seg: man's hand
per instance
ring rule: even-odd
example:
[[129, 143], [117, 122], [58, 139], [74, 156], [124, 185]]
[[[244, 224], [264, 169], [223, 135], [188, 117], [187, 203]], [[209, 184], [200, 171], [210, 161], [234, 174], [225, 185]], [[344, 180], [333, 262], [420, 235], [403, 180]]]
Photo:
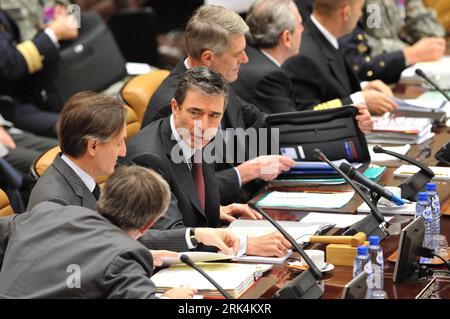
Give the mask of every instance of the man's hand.
[[420, 62], [433, 61], [438, 60], [442, 58], [445, 52], [446, 47], [446, 43], [445, 39], [441, 38], [429, 37], [431, 38], [423, 38], [417, 42], [413, 45], [409, 47], [404, 48], [403, 51], [406, 61], [407, 65], [413, 65]]
[[381, 80], [375, 80], [367, 83], [367, 84], [364, 88], [364, 90], [374, 90], [379, 92], [389, 97], [393, 97], [394, 95], [391, 88]]
[[362, 91], [362, 92], [369, 110], [373, 114], [377, 115], [381, 115], [387, 112], [392, 112], [399, 107], [395, 101], [390, 97], [375, 90], [366, 89]]
[[246, 255], [265, 256], [270, 256], [281, 257], [285, 255], [291, 247], [291, 244], [286, 240], [282, 234], [278, 232], [275, 232], [270, 234], [262, 236], [256, 237], [247, 237], [247, 248]]
[[55, 14], [54, 18], [48, 26], [54, 33], [58, 41], [65, 40], [70, 40], [75, 39], [78, 35], [78, 24], [74, 16], [65, 14]]
[[0, 144], [2, 144], [9, 148], [13, 149], [16, 148], [16, 145], [13, 139], [3, 127], [0, 127]]
[[239, 237], [234, 233], [231, 230], [219, 228], [218, 229], [210, 228], [195, 228], [195, 237], [197, 241], [209, 246], [214, 246], [218, 248], [222, 253], [235, 256], [238, 251], [239, 247]]
[[176, 252], [165, 250], [150, 250], [151, 255], [152, 253], [153, 260], [153, 264], [154, 268], [157, 267], [159, 267], [163, 265], [163, 258], [176, 258], [178, 257], [178, 253]]
[[242, 217], [246, 219], [260, 220], [263, 219], [263, 216], [257, 212], [253, 210], [245, 204], [239, 204], [235, 203], [225, 206], [220, 206], [220, 220], [229, 223], [233, 222], [238, 217]]
[[367, 108], [365, 104], [359, 104], [355, 106], [359, 109], [359, 113], [360, 114], [355, 117], [358, 122], [358, 125], [362, 132], [366, 134], [371, 132], [374, 123], [372, 118], [371, 117], [370, 113]]
[[237, 166], [237, 168], [241, 177], [242, 184], [245, 184], [253, 180], [258, 179], [262, 179], [266, 181], [272, 180], [276, 178], [281, 172], [289, 171], [291, 167], [295, 164], [295, 161], [288, 157], [279, 155], [268, 155], [264, 156], [260, 156], [254, 159], [245, 162]]
[[174, 288], [169, 290], [161, 296], [165, 298], [176, 299], [192, 299], [193, 297], [197, 292], [197, 290], [192, 288], [186, 287], [181, 287], [177, 288]]

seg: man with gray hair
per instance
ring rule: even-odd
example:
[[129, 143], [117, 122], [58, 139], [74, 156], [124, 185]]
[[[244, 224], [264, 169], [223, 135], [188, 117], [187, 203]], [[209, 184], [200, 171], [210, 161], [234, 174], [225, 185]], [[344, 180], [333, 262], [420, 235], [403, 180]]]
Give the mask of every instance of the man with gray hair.
[[[56, 203], [46, 202], [40, 204], [27, 213], [9, 218], [0, 218], [0, 229], [6, 230], [0, 234], [1, 244], [6, 243], [7, 250], [1, 247], [0, 266], [0, 298], [155, 298], [156, 289], [150, 278], [156, 264], [149, 250], [136, 241], [167, 209], [170, 199], [170, 188], [163, 178], [153, 171], [139, 166], [119, 167], [106, 182], [97, 207], [99, 212], [76, 206], [62, 206]], [[171, 289], [162, 296], [168, 298], [191, 298], [196, 291], [190, 288], [184, 287]]]
[[[248, 59], [245, 50], [245, 37], [248, 27], [240, 16], [229, 8], [211, 5], [204, 5], [195, 12], [189, 21], [186, 28], [186, 41], [188, 57], [177, 65], [153, 95], [150, 101], [144, 116], [143, 127], [158, 119], [168, 116], [172, 113], [171, 103], [177, 83], [181, 75], [188, 69], [199, 66], [205, 66], [221, 74], [228, 83], [236, 81], [241, 65], [247, 63]], [[269, 155], [250, 158], [249, 154], [249, 148], [243, 139], [237, 139], [231, 153], [226, 146], [222, 147], [227, 151], [224, 155], [223, 163], [216, 163], [215, 167], [219, 181], [222, 204], [247, 201], [261, 186], [261, 180], [269, 181], [275, 178], [283, 171], [293, 166], [294, 162], [288, 157], [276, 155]], [[220, 127], [219, 134], [223, 133], [225, 144], [228, 144], [225, 132], [228, 128], [234, 131], [239, 128], [246, 130], [249, 128], [258, 129], [264, 126], [266, 115], [253, 105], [243, 102], [234, 91], [230, 90], [228, 102]]]
[[[304, 101], [300, 91], [297, 95], [287, 72], [280, 67], [285, 61], [299, 53], [303, 31], [302, 18], [293, 0], [257, 0], [251, 7], [248, 13], [246, 21], [249, 27], [247, 38], [249, 44], [246, 49], [250, 62], [242, 67], [238, 79], [233, 85], [238, 95], [247, 102], [254, 104], [267, 113], [290, 112], [309, 109], [321, 109], [336, 105], [342, 105], [339, 100], [323, 101], [319, 104], [315, 101]], [[356, 118], [362, 131], [370, 131], [372, 127], [372, 121], [366, 106], [362, 104], [358, 105], [360, 113]]]

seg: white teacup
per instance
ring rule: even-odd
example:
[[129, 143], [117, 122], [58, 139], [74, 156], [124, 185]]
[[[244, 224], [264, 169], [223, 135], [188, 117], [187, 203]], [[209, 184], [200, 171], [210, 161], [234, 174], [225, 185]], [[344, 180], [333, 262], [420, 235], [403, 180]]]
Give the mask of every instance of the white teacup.
[[[310, 258], [314, 263], [319, 270], [322, 270], [325, 266], [325, 256], [324, 251], [320, 250], [305, 250], [305, 251]], [[301, 258], [301, 266], [307, 266], [307, 265], [303, 258]]]

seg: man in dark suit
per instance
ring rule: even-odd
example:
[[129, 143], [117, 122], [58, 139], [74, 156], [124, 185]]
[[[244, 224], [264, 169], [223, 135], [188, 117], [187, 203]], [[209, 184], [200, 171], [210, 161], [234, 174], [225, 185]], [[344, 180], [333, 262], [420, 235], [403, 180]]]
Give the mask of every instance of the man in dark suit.
[[[281, 66], [287, 59], [299, 53], [302, 34], [303, 33], [302, 18], [293, 1], [287, 0], [257, 0], [251, 7], [248, 13], [246, 21], [249, 27], [247, 35], [248, 44], [246, 50], [250, 62], [241, 67], [238, 79], [232, 84], [239, 96], [246, 101], [258, 106], [262, 110], [267, 113], [292, 112], [307, 109], [320, 109], [330, 104], [335, 104], [336, 100], [323, 103], [319, 105], [313, 105], [303, 104], [301, 97], [297, 97], [289, 76]], [[360, 128], [364, 131], [370, 131], [372, 127], [371, 117], [365, 105], [358, 105], [361, 114], [357, 116]]]
[[347, 64], [339, 49], [338, 39], [352, 31], [362, 14], [363, 0], [346, 1], [342, 0], [331, 1], [323, 0], [316, 0], [313, 6], [313, 13], [309, 20], [305, 21], [300, 54], [289, 59], [283, 66], [292, 81], [296, 96], [302, 99], [303, 104], [311, 105], [334, 100], [336, 102], [323, 106], [326, 108], [349, 104], [366, 104], [372, 114], [381, 114], [392, 111], [398, 107], [392, 98], [392, 91], [381, 81], [371, 81], [362, 89], [357, 77]]
[[[155, 298], [156, 289], [150, 278], [155, 266], [160, 266], [161, 262], [153, 259], [151, 253], [143, 245], [136, 241], [166, 210], [170, 199], [170, 189], [166, 182], [155, 172], [141, 167], [121, 167], [107, 180], [98, 205], [98, 212], [76, 206], [62, 206], [56, 203], [45, 202], [38, 205], [29, 212], [9, 218], [0, 219], [1, 264], [0, 281], [0, 298]], [[167, 292], [163, 297], [172, 298], [191, 298], [196, 290], [189, 288], [176, 288]]]
[[[115, 168], [118, 157], [126, 154], [125, 138], [126, 134], [126, 111], [117, 99], [90, 92], [82, 92], [73, 96], [66, 104], [62, 111], [58, 129], [59, 140], [62, 153], [56, 156], [54, 161], [38, 181], [32, 191], [28, 206], [29, 211], [41, 202], [49, 201], [64, 205], [74, 205], [96, 210], [100, 189], [96, 182], [99, 177], [111, 175]], [[217, 230], [198, 228], [182, 228], [166, 231], [154, 231], [144, 234], [139, 240], [150, 249], [167, 249], [177, 251], [185, 251], [196, 248], [198, 242], [208, 245], [218, 246], [222, 233]], [[154, 256], [158, 254], [157, 250], [152, 252]]]
[[[206, 66], [221, 74], [229, 84], [237, 79], [240, 65], [249, 62], [245, 52], [245, 37], [248, 27], [240, 16], [230, 9], [224, 7], [204, 5], [197, 10], [189, 21], [186, 30], [186, 40], [188, 57], [178, 64], [153, 95], [146, 110], [143, 122], [143, 128], [156, 120], [171, 114], [171, 103], [176, 85], [180, 77], [187, 69], [198, 66]], [[237, 139], [234, 144], [234, 156], [230, 156], [228, 149], [223, 155], [223, 160], [215, 166], [219, 183], [222, 204], [247, 201], [261, 186], [261, 180], [271, 180], [277, 177], [282, 168], [295, 164], [289, 158], [277, 155], [261, 156], [252, 156], [251, 152], [243, 139]], [[224, 140], [228, 143], [225, 134], [227, 129], [258, 129], [264, 126], [266, 115], [253, 105], [243, 102], [231, 88], [225, 114], [222, 119], [220, 133], [225, 136]], [[275, 162], [281, 163], [279, 167], [270, 173], [264, 168], [270, 166]], [[267, 154], [266, 150], [259, 150], [259, 154]]]
[[[186, 226], [191, 227], [205, 226], [212, 227], [218, 227], [223, 222], [229, 223], [238, 215], [253, 219], [262, 219], [260, 215], [250, 210], [247, 205], [233, 204], [226, 206], [220, 206], [220, 199], [219, 188], [214, 173], [214, 154], [215, 141], [211, 142], [212, 138], [216, 135], [220, 125], [228, 96], [228, 86], [219, 74], [206, 67], [196, 67], [186, 71], [180, 78], [171, 102], [172, 116], [157, 121], [147, 126], [131, 139], [128, 145], [128, 159], [137, 164], [155, 169], [171, 186], [172, 198], [169, 210], [154, 226], [159, 229], [166, 229]], [[267, 256], [283, 256], [290, 245], [278, 232], [266, 236], [256, 237], [248, 237], [246, 244], [245, 239], [241, 239], [241, 249], [248, 254]]]

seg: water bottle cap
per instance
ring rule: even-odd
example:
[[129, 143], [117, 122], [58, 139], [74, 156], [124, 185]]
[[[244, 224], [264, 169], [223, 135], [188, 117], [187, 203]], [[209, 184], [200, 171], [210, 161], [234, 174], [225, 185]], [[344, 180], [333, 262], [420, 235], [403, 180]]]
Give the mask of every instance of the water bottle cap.
[[370, 235], [369, 240], [370, 245], [379, 245], [380, 240], [379, 237], [380, 236], [371, 236]]
[[368, 254], [368, 247], [366, 246], [358, 246], [357, 250], [357, 254], [360, 256], [364, 256]]
[[419, 192], [418, 195], [418, 201], [428, 201], [428, 194], [425, 192]]
[[427, 183], [426, 186], [426, 190], [429, 191], [436, 191], [436, 184], [434, 183]]

